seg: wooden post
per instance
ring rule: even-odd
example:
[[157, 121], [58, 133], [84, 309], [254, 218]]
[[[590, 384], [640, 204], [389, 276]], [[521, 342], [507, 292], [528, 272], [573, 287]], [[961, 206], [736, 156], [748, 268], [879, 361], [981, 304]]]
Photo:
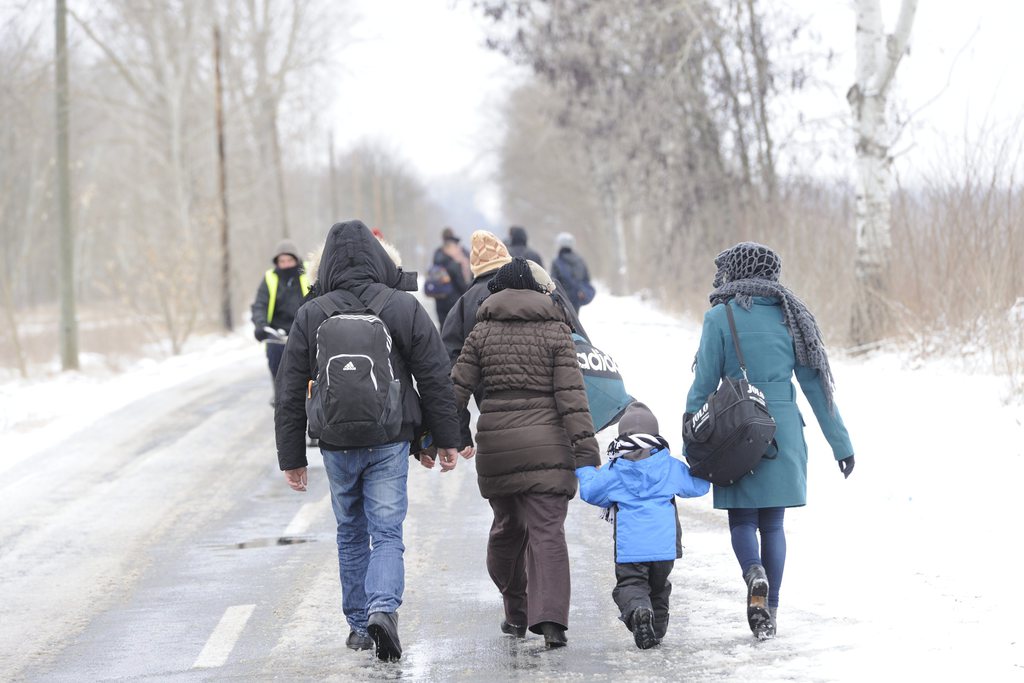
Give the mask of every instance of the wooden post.
[[227, 194], [227, 178], [225, 144], [223, 102], [223, 91], [221, 75], [221, 33], [216, 25], [213, 30], [214, 53], [216, 129], [217, 141], [220, 206], [221, 258], [221, 300], [222, 322], [225, 331], [231, 331], [233, 327], [231, 284], [229, 213]]
[[71, 222], [69, 154], [69, 90], [66, 18], [66, 0], [56, 0], [55, 28], [56, 32], [56, 126], [58, 193], [60, 268], [60, 350], [63, 371], [77, 370], [79, 366], [78, 336], [74, 284], [75, 279], [74, 264], [74, 239]]

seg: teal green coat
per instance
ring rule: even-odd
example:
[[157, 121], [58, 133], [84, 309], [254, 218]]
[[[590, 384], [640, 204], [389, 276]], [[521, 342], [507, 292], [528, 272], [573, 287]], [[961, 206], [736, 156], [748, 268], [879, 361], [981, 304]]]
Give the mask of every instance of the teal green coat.
[[[748, 371], [749, 382], [765, 392], [769, 411], [777, 422], [776, 440], [780, 451], [775, 460], [763, 459], [752, 473], [728, 487], [713, 486], [714, 508], [722, 509], [802, 506], [806, 504], [807, 448], [803, 433], [804, 420], [797, 406], [795, 388], [791, 380], [794, 374], [837, 461], [853, 455], [853, 448], [837, 407], [828, 408], [817, 370], [797, 364], [792, 337], [784, 324], [781, 306], [777, 298], [755, 297], [750, 311], [732, 303], [737, 330]], [[724, 305], [718, 304], [705, 313], [699, 348], [696, 359], [695, 377], [687, 397], [686, 412], [695, 413], [716, 389], [724, 376], [738, 379], [742, 377], [735, 351]]]

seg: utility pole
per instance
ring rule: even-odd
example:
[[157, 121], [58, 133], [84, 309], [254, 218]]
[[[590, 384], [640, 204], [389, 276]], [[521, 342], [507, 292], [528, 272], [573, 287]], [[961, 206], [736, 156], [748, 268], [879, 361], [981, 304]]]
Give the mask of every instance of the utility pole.
[[221, 248], [222, 252], [221, 275], [221, 299], [222, 323], [225, 331], [231, 331], [233, 327], [231, 283], [229, 221], [227, 189], [223, 102], [223, 92], [221, 76], [221, 35], [218, 27], [214, 26], [213, 32], [215, 73], [216, 119], [220, 203], [221, 207]]
[[332, 224], [340, 220], [340, 210], [338, 204], [338, 193], [335, 154], [333, 139], [333, 132], [330, 132], [328, 141], [329, 163], [329, 204], [331, 212], [330, 223]]
[[79, 369], [78, 338], [74, 285], [74, 247], [71, 218], [69, 163], [69, 91], [66, 18], [66, 0], [56, 0], [55, 24], [56, 38], [55, 42], [56, 58], [56, 111], [57, 159], [60, 267], [60, 348], [63, 371]]

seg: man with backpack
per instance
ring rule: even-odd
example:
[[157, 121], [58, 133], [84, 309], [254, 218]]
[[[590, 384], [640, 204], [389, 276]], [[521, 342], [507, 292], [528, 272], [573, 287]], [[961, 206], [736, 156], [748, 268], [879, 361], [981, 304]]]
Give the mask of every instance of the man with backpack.
[[[305, 491], [307, 483], [305, 436], [308, 418], [310, 436], [319, 437], [335, 513], [343, 611], [351, 630], [346, 645], [355, 650], [374, 648], [379, 659], [390, 662], [402, 657], [396, 617], [405, 590], [402, 527], [408, 506], [407, 487], [409, 444], [429, 429], [444, 472], [455, 467], [460, 437], [448, 360], [439, 335], [425, 310], [409, 292], [415, 289], [367, 227], [358, 220], [333, 225], [327, 237], [312, 298], [299, 309], [288, 340], [278, 378], [279, 399], [275, 415], [278, 461], [292, 490]], [[421, 462], [430, 468], [434, 460], [425, 456]]]
[[439, 329], [443, 328], [446, 317], [459, 298], [468, 290], [471, 282], [469, 255], [459, 243], [460, 239], [449, 226], [442, 231], [442, 246], [435, 250], [433, 264], [427, 273], [424, 289], [426, 295], [435, 300]]
[[559, 250], [557, 255], [553, 261], [550, 273], [553, 279], [559, 282], [569, 295], [569, 300], [574, 309], [578, 312], [581, 306], [588, 304], [594, 299], [595, 290], [590, 281], [589, 273], [585, 262], [574, 250], [575, 240], [572, 234], [565, 232], [557, 234], [556, 243]]

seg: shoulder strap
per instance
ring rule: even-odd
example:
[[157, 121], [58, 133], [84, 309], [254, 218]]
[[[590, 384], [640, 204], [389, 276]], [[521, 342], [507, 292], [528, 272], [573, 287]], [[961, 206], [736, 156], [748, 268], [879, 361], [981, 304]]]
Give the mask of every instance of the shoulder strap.
[[733, 342], [740, 368], [745, 380], [749, 381], [747, 377], [747, 371], [745, 361], [739, 344], [738, 335], [732, 310], [730, 306], [730, 301], [725, 304], [728, 321]]
[[353, 293], [344, 289], [335, 290], [312, 300], [324, 313], [328, 318], [342, 311], [337, 302], [331, 295], [335, 293], [349, 304], [348, 308], [359, 310], [368, 310], [379, 317], [381, 312], [396, 291], [389, 287], [383, 287], [369, 304], [364, 304], [361, 299]]
[[379, 317], [384, 308], [394, 294], [396, 290], [389, 287], [385, 287], [378, 292], [378, 294], [366, 305], [373, 313]]

